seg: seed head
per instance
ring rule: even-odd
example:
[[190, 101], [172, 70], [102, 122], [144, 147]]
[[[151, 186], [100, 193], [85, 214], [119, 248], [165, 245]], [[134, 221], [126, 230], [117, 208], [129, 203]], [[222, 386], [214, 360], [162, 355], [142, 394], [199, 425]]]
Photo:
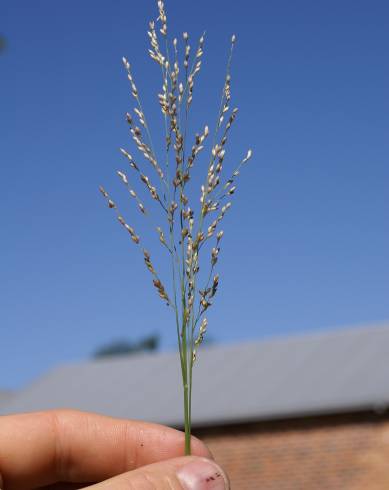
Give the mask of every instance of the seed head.
[[[207, 320], [202, 314], [210, 307], [219, 285], [219, 274], [213, 275], [214, 267], [218, 260], [223, 232], [218, 227], [225, 214], [231, 206], [231, 202], [224, 203], [236, 190], [235, 180], [241, 168], [253, 155], [250, 148], [225, 184], [222, 167], [227, 165], [226, 151], [230, 129], [236, 118], [237, 110], [232, 104], [230, 62], [236, 40], [235, 33], [231, 37], [231, 50], [222, 92], [222, 99], [211, 150], [210, 160], [201, 190], [198, 221], [189, 205], [191, 194], [188, 183], [193, 180], [192, 168], [200, 152], [206, 152], [206, 140], [210, 132], [207, 124], [196, 134], [192, 146], [188, 141], [186, 128], [181, 123], [183, 110], [188, 116], [193, 98], [195, 78], [201, 69], [204, 50], [204, 33], [200, 38], [196, 47], [190, 45], [188, 32], [183, 32], [183, 52], [179, 57], [177, 37], [172, 40], [173, 58], [168, 57], [167, 18], [164, 1], [157, 0], [158, 20], [149, 22], [149, 55], [162, 71], [162, 87], [158, 94], [158, 102], [166, 123], [165, 144], [168, 157], [166, 163], [166, 178], [154, 151], [150, 130], [142, 107], [130, 64], [126, 58], [122, 59], [135, 103], [133, 111], [125, 113], [130, 135], [138, 150], [158, 174], [159, 180], [153, 185], [142, 165], [137, 165], [129, 153], [121, 148], [121, 152], [127, 159], [151, 197], [162, 207], [168, 221], [169, 241], [165, 236], [162, 227], [156, 227], [160, 241], [169, 251], [182, 270], [180, 279], [185, 282], [183, 316], [194, 321], [193, 334], [202, 318], [196, 341], [190, 343], [189, 355], [195, 361], [197, 348], [202, 342], [207, 329]], [[215, 236], [214, 247], [210, 246], [210, 268], [207, 283], [201, 291], [197, 284], [197, 275], [200, 269], [199, 258], [201, 248]], [[161, 298], [174, 308], [164, 286], [155, 269], [148, 251], [142, 248], [145, 263], [152, 276], [153, 284]], [[120, 213], [116, 205], [104, 188], [100, 187], [100, 191], [109, 207], [113, 209], [119, 222], [129, 234], [132, 241], [139, 245], [141, 239]], [[135, 200], [140, 212], [146, 215], [146, 209], [135, 191], [129, 185], [129, 180], [125, 172], [117, 170], [117, 175], [126, 186], [129, 193]], [[217, 191], [223, 177], [223, 189], [219, 195]], [[161, 42], [160, 32], [165, 39], [166, 51]], [[182, 253], [178, 249], [177, 242], [182, 248]], [[183, 62], [184, 74], [180, 73]], [[210, 216], [209, 222], [203, 218]], [[194, 312], [198, 307], [197, 318]]]

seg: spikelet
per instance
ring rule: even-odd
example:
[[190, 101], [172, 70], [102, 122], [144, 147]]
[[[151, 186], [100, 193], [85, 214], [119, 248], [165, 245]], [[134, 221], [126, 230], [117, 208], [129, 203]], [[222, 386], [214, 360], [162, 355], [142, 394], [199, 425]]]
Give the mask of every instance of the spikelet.
[[115, 210], [117, 215], [117, 218], [119, 222], [127, 231], [129, 233], [131, 238], [134, 243], [139, 244], [140, 240], [140, 237], [138, 236], [133, 228], [127, 224], [125, 220], [119, 212], [117, 207], [115, 203], [111, 200], [108, 194], [105, 189], [101, 186], [100, 185], [99, 189], [104, 198], [107, 200], [108, 206], [111, 209]]

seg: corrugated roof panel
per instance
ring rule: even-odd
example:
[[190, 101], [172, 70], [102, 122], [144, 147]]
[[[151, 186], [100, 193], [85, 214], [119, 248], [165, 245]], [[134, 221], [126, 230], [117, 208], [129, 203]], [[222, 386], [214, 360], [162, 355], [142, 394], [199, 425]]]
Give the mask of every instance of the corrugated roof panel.
[[[368, 409], [389, 405], [389, 325], [364, 327], [233, 345], [211, 346], [201, 350], [194, 374], [193, 409], [193, 425], [203, 425], [306, 415]], [[9, 403], [0, 407], [0, 414], [63, 407], [94, 411], [114, 416], [140, 419], [181, 426], [183, 409], [181, 379], [178, 354], [174, 353], [144, 354], [122, 358], [97, 360], [60, 367], [14, 396]]]

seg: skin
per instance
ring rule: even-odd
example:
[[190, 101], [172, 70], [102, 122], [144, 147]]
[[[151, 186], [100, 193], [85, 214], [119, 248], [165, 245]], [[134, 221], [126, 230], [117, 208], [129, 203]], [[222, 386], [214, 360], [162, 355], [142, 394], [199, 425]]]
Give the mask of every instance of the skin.
[[[174, 477], [177, 469], [189, 462], [213, 457], [203, 443], [192, 437], [192, 452], [194, 456], [183, 458], [184, 436], [182, 432], [160, 425], [137, 421], [111, 418], [95, 414], [68, 410], [49, 411], [0, 417], [0, 488], [7, 490], [24, 490], [42, 487], [58, 490], [86, 487], [95, 484], [96, 488], [122, 488], [132, 488], [132, 482], [158, 480], [163, 477], [168, 483], [167, 488], [181, 488]], [[139, 484], [136, 488], [165, 488], [165, 486], [143, 486]]]

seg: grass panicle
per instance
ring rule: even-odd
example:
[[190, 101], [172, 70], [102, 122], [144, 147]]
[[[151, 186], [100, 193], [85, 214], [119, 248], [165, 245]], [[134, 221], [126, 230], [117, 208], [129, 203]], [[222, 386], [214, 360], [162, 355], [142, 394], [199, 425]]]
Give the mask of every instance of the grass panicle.
[[[225, 180], [223, 170], [226, 158], [229, 133], [237, 117], [238, 108], [231, 109], [231, 63], [236, 41], [236, 35], [231, 36], [231, 44], [216, 122], [212, 135], [208, 125], [193, 137], [188, 136], [189, 119], [194, 97], [195, 82], [201, 71], [205, 40], [205, 32], [199, 39], [196, 51], [192, 50], [188, 33], [184, 32], [182, 36], [182, 49], [177, 38], [169, 41], [167, 16], [164, 1], [157, 1], [158, 18], [149, 22], [148, 34], [150, 46], [148, 52], [151, 59], [159, 66], [161, 73], [161, 88], [157, 97], [164, 121], [164, 154], [156, 156], [151, 133], [130, 64], [125, 57], [123, 62], [135, 104], [133, 114], [126, 112], [126, 118], [131, 138], [145, 163], [136, 162], [127, 149], [119, 149], [136, 176], [135, 180], [145, 189], [150, 199], [158, 204], [162, 223], [155, 227], [159, 241], [170, 257], [172, 271], [171, 281], [163, 282], [157, 273], [149, 251], [140, 246], [140, 237], [127, 222], [106, 190], [100, 186], [100, 191], [110, 209], [114, 211], [119, 222], [143, 254], [143, 260], [152, 277], [152, 283], [158, 295], [174, 312], [182, 376], [184, 401], [185, 454], [190, 454], [192, 391], [193, 368], [198, 356], [198, 350], [204, 339], [208, 328], [208, 321], [205, 314], [213, 304], [219, 285], [219, 274], [214, 272], [218, 263], [224, 231], [219, 227], [230, 207], [237, 188], [237, 180], [242, 168], [252, 156], [251, 149]], [[141, 200], [129, 175], [123, 170], [118, 170], [117, 174], [141, 214], [150, 218], [150, 211]], [[190, 203], [187, 190], [192, 177], [192, 172], [197, 168], [206, 175], [200, 189], [199, 202]], [[199, 288], [200, 257], [205, 273], [205, 284]], [[208, 148], [209, 153], [208, 162], [205, 166], [201, 161]], [[154, 171], [151, 179], [147, 174], [150, 165]], [[164, 160], [164, 171], [161, 164]]]

